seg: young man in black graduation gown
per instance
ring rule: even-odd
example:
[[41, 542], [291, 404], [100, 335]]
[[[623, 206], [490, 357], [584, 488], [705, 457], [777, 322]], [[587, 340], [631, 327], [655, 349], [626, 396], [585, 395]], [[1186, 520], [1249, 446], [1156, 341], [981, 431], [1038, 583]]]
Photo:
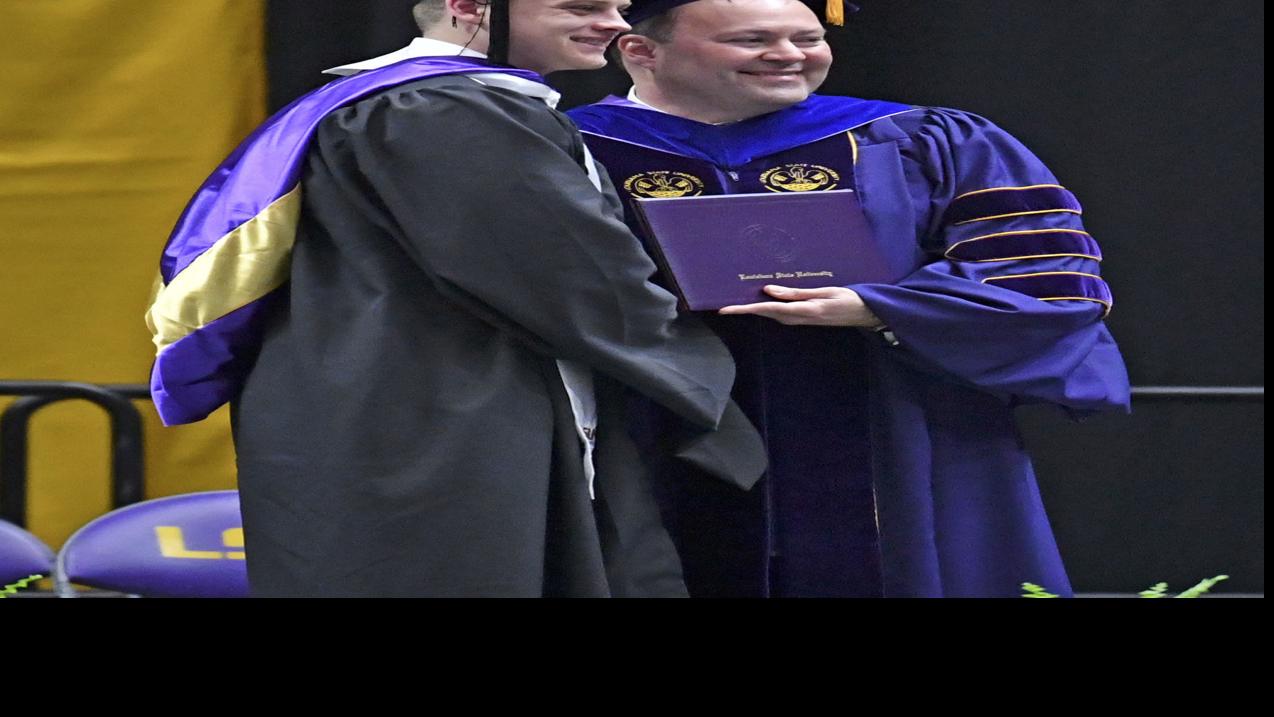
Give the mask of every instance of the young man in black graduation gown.
[[[236, 152], [228, 176], [274, 145], [299, 146], [297, 186], [286, 181], [242, 224], [204, 248], [191, 224], [207, 216], [197, 195], [165, 252], [164, 283], [151, 318], [161, 349], [151, 383], [162, 415], [169, 424], [195, 420], [225, 397], [232, 400], [250, 581], [256, 595], [367, 596], [639, 596], [684, 594], [679, 562], [648, 491], [641, 460], [624, 433], [619, 395], [625, 386], [672, 409], [687, 425], [677, 453], [737, 486], [751, 486], [764, 467], [760, 444], [729, 398], [734, 369], [728, 352], [706, 328], [677, 318], [674, 298], [648, 281], [654, 268], [623, 224], [621, 206], [570, 122], [551, 108], [557, 95], [533, 73], [601, 66], [606, 44], [624, 28], [619, 1], [512, 0], [507, 31], [495, 6], [468, 0], [426, 0], [416, 10], [426, 36], [398, 53], [335, 70], [347, 76], [299, 102], [247, 141], [272, 146]], [[271, 282], [238, 281], [232, 310], [179, 322], [182, 307], [231, 290], [206, 280], [182, 295], [183, 276], [217, 254], [239, 277], [261, 271], [245, 235], [264, 221], [271, 232], [287, 222], [272, 213], [298, 202], [290, 264], [274, 289], [247, 291]], [[476, 56], [508, 31], [508, 67]], [[303, 144], [291, 137], [291, 127], [308, 117], [314, 128]]]

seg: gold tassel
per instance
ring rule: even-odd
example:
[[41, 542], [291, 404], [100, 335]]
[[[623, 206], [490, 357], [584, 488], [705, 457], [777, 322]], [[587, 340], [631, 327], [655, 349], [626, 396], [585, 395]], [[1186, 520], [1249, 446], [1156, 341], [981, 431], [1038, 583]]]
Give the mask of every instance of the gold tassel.
[[843, 26], [845, 22], [845, 16], [843, 2], [842, 0], [826, 0], [826, 8], [825, 13], [827, 23], [831, 25]]

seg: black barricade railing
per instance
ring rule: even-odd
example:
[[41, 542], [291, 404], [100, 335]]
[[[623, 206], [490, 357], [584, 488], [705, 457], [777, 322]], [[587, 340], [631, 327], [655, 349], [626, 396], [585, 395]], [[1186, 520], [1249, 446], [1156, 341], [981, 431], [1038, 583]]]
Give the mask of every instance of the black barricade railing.
[[112, 507], [117, 508], [141, 501], [144, 496], [143, 436], [141, 415], [130, 399], [148, 397], [147, 386], [134, 384], [104, 385], [58, 381], [0, 381], [0, 396], [18, 396], [0, 415], [0, 517], [19, 526], [26, 526], [28, 470], [28, 443], [31, 419], [36, 412], [50, 404], [66, 400], [86, 400], [99, 406], [107, 412], [110, 422]]
[[1264, 392], [1264, 386], [1133, 386], [1132, 395], [1134, 399], [1152, 398], [1177, 400], [1182, 399], [1230, 399], [1263, 400]]
[[[112, 456], [112, 505], [116, 508], [141, 501], [144, 495], [143, 437], [141, 415], [130, 399], [149, 398], [148, 387], [141, 384], [95, 384], [55, 381], [0, 381], [0, 396], [18, 396], [0, 415], [0, 517], [23, 527], [26, 523], [28, 468], [28, 444], [30, 420], [39, 409], [56, 402], [76, 399], [87, 400], [103, 408], [110, 417]], [[1263, 400], [1264, 388], [1260, 386], [1139, 386], [1132, 389], [1134, 399], [1202, 400], [1211, 399], [1234, 400]]]

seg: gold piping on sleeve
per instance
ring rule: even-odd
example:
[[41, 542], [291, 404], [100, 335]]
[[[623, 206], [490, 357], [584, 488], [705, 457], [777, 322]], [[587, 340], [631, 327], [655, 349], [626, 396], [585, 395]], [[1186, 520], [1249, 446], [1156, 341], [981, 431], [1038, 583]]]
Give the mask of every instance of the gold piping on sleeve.
[[1019, 230], [999, 232], [976, 236], [956, 243], [951, 246], [952, 249], [962, 244], [979, 240], [1003, 236], [1061, 232], [1079, 234], [1091, 237], [1089, 233], [1085, 231], [1059, 228], [1055, 229]]
[[257, 215], [221, 238], [159, 290], [146, 315], [146, 321], [158, 353], [198, 329], [262, 297], [282, 285], [289, 276], [291, 255], [301, 206], [299, 184], [265, 208]]
[[[986, 283], [997, 280], [1052, 275], [1078, 275], [1093, 278], [1104, 281], [1101, 276], [1083, 272], [1061, 271], [1052, 271], [994, 277], [983, 279], [981, 283]], [[1111, 303], [1103, 300], [1090, 297], [1074, 296], [1064, 296], [1060, 297], [1031, 297], [1041, 301], [1064, 301], [1068, 300], [1083, 301], [1089, 301], [1101, 304], [1106, 308], [1102, 317], [1108, 316], [1113, 307]]]
[[[1005, 236], [1016, 236], [1059, 232], [1083, 235], [1091, 238], [1090, 234], [1084, 231], [1058, 228], [1054, 229], [1024, 230], [1000, 232], [977, 236], [954, 243], [944, 252], [944, 258], [951, 259], [951, 252], [961, 245], [981, 240]], [[1038, 255], [1018, 257], [1011, 257], [1000, 259], [964, 260], [970, 263], [977, 263], [993, 261], [1003, 261], [1030, 258], [1056, 257], [1069, 256], [1089, 258], [1099, 262], [1102, 261], [1102, 257], [1083, 254], [1061, 253], [1057, 254]]]
[[957, 201], [966, 197], [990, 192], [1003, 191], [1016, 191], [1046, 188], [1066, 189], [1062, 185], [1054, 184], [1039, 184], [1035, 185], [1008, 187], [995, 187], [971, 191], [957, 196], [953, 201]]
[[983, 279], [981, 283], [1009, 279], [1034, 277], [1038, 276], [1061, 275], [1075, 275], [1098, 279], [1104, 281], [1101, 276], [1089, 273], [1070, 271], [1048, 271], [1046, 272], [1040, 272], [990, 277]]
[[852, 164], [857, 165], [859, 153], [858, 145], [851, 129], [846, 132], [851, 146], [852, 158]]
[[1041, 301], [1087, 301], [1102, 304], [1104, 308], [1103, 318], [1109, 315], [1113, 309], [1113, 305], [1109, 302], [1099, 299], [1088, 297], [1076, 297], [1064, 296], [1062, 297], [1055, 297], [1037, 298]]
[[984, 263], [1004, 261], [1010, 261], [1034, 259], [1071, 257], [1089, 259], [1100, 263], [1103, 259], [1097, 256], [1073, 253], [1058, 253], [1054, 254], [1027, 255], [988, 259], [966, 260], [952, 260], [964, 263]]
[[1083, 211], [1061, 208], [1055, 209], [1037, 210], [1031, 211], [1019, 212], [981, 217], [956, 222], [951, 226], [956, 226], [983, 221], [1021, 216], [1055, 213], [1069, 213], [1081, 215]]

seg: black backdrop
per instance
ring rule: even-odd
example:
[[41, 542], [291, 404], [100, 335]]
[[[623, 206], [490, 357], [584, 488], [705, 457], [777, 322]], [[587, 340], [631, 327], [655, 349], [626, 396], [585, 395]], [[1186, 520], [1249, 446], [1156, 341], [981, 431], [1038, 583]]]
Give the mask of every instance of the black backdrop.
[[[1116, 307], [1109, 320], [1136, 386], [1263, 386], [1263, 4], [1254, 0], [1199, 3], [1182, 0], [859, 0], [863, 10], [830, 37], [838, 58], [823, 92], [956, 107], [988, 116], [1028, 144], [1083, 201], [1087, 227], [1104, 246], [1104, 273], [1115, 290]], [[1104, 416], [1076, 425], [1040, 408], [1022, 411], [1024, 437], [1036, 457], [1043, 492], [1076, 589], [1086, 592], [1130, 592], [1163, 579], [1178, 589], [1202, 577], [1228, 572], [1230, 591], [1263, 592], [1263, 394], [1244, 397], [1136, 396], [1132, 416]], [[270, 0], [268, 55], [272, 105], [278, 107], [323, 82], [319, 69], [396, 49], [416, 34], [408, 12], [413, 0]], [[551, 78], [569, 107], [627, 88], [621, 72], [562, 73]]]

